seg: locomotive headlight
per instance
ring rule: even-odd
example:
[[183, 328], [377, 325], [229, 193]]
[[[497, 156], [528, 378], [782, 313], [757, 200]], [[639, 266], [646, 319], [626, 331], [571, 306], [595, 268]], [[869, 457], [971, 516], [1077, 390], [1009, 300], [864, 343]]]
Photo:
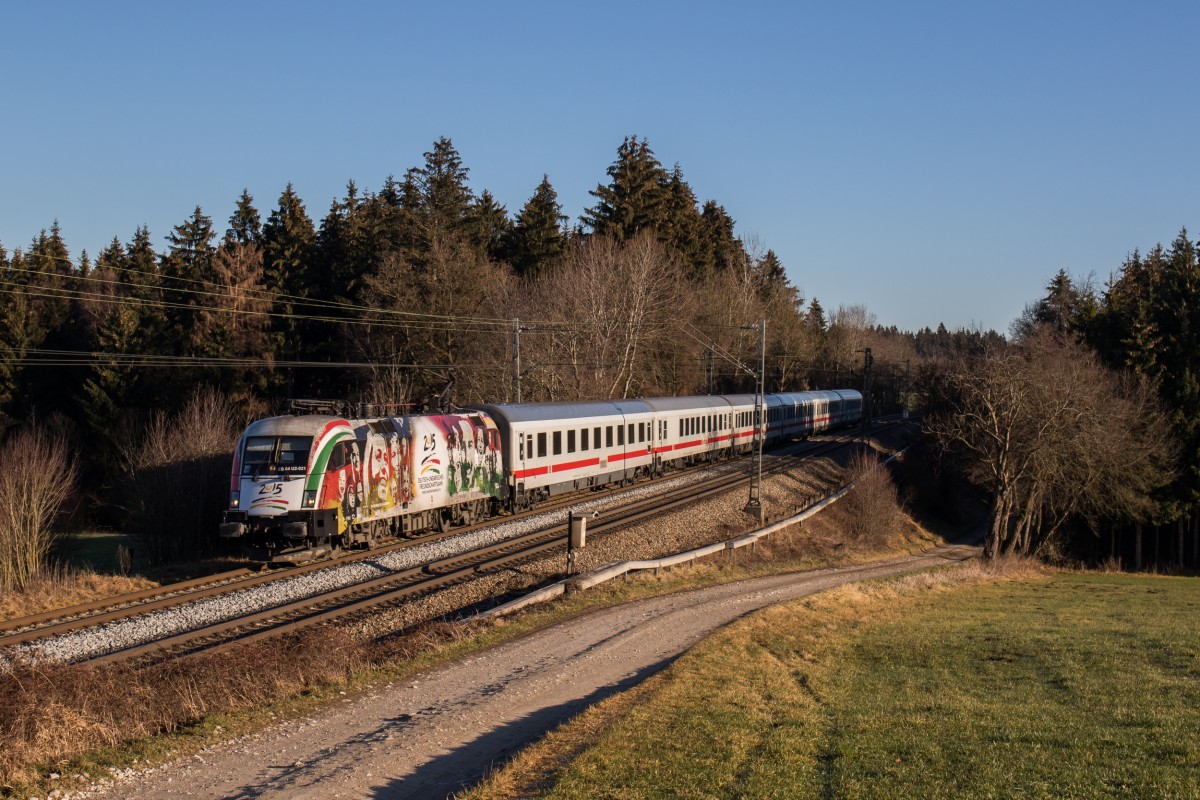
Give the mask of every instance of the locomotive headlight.
[[239, 508], [240, 502], [240, 491], [230, 491], [230, 508], [235, 509]]
[[304, 491], [302, 504], [304, 508], [313, 508], [315, 504], [317, 492], [314, 490]]

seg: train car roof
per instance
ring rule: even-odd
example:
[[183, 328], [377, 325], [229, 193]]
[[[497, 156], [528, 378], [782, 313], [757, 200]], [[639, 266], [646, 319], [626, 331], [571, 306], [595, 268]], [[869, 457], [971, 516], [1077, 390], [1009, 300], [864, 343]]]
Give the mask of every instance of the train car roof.
[[727, 411], [730, 406], [729, 402], [725, 397], [717, 395], [707, 395], [703, 396], [645, 398], [641, 400], [655, 411], [684, 411], [709, 408]]
[[619, 400], [617, 401], [590, 401], [479, 405], [467, 406], [468, 409], [484, 411], [512, 423], [622, 416], [627, 414], [650, 413], [654, 410], [644, 401], [636, 400]]
[[333, 422], [347, 422], [343, 419], [338, 417], [322, 415], [283, 415], [259, 420], [249, 425], [244, 434], [248, 436], [315, 436], [327, 425]]

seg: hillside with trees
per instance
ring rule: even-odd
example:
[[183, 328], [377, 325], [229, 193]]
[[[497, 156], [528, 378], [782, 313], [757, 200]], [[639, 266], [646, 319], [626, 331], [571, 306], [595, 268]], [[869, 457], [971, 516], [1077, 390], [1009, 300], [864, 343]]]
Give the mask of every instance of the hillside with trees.
[[[0, 420], [9, 432], [36, 428], [64, 451], [63, 475], [79, 475], [64, 505], [76, 523], [178, 533], [146, 549], [161, 559], [209, 551], [231, 439], [248, 419], [284, 411], [290, 398], [312, 397], [410, 408], [511, 400], [568, 400], [752, 390], [759, 318], [767, 320], [767, 391], [863, 386], [863, 352], [873, 350], [872, 401], [878, 411], [922, 405], [966, 418], [999, 387], [1019, 386], [1032, 405], [1070, 393], [1087, 407], [1054, 407], [1064, 426], [1039, 439], [1037, 406], [1025, 405], [1003, 422], [1025, 438], [1019, 467], [993, 470], [998, 455], [979, 438], [997, 431], [955, 429], [944, 414], [933, 423], [945, 442], [946, 468], [964, 470], [993, 500], [993, 550], [1075, 554], [1092, 560], [1106, 555], [1141, 563], [1144, 547], [1124, 540], [1176, 525], [1175, 561], [1185, 563], [1185, 538], [1194, 544], [1200, 479], [1198, 396], [1196, 251], [1183, 232], [1171, 246], [1132, 256], [1104, 293], [1061, 273], [1015, 326], [1011, 341], [993, 331], [886, 328], [862, 305], [829, 306], [803, 295], [772, 248], [736, 233], [736, 222], [716, 199], [700, 200], [678, 164], [665, 167], [644, 138], [627, 136], [574, 225], [548, 175], [531, 176], [529, 200], [513, 212], [470, 182], [470, 171], [450, 138], [437, 139], [422, 161], [369, 192], [350, 182], [319, 219], [289, 183], [269, 209], [243, 189], [223, 226], [199, 207], [156, 242], [144, 225], [95, 254], [72, 255], [56, 222], [21, 249], [0, 249]], [[136, 487], [182, 480], [211, 489], [181, 518], [151, 504]], [[18, 472], [34, 467], [5, 450], [4, 468]], [[1097, 442], [1115, 459], [1099, 463]], [[1153, 409], [1165, 409], [1166, 435]]]

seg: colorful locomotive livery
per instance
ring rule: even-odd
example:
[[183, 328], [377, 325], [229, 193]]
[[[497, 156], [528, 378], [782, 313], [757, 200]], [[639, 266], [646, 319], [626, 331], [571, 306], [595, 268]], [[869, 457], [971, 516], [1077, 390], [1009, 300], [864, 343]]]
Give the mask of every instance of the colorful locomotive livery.
[[322, 415], [281, 416], [254, 422], [244, 433], [236, 451], [230, 489], [230, 503], [220, 530], [223, 537], [243, 538], [251, 557], [281, 562], [313, 559], [338, 546], [368, 546], [380, 536], [407, 534], [430, 528], [441, 528], [488, 513], [501, 488], [499, 440], [495, 425], [482, 414], [471, 414], [427, 415], [350, 420]]
[[[338, 547], [369, 546], [382, 536], [412, 535], [530, 506], [549, 496], [633, 480], [677, 466], [749, 452], [753, 443], [755, 398], [752, 394], [586, 402], [482, 405], [451, 414], [423, 414], [356, 419], [316, 414], [281, 416], [257, 421], [246, 428], [234, 456], [229, 505], [220, 532], [223, 537], [243, 539], [250, 557], [272, 563], [314, 559]], [[855, 390], [767, 394], [761, 427], [767, 444], [859, 421], [863, 397]]]

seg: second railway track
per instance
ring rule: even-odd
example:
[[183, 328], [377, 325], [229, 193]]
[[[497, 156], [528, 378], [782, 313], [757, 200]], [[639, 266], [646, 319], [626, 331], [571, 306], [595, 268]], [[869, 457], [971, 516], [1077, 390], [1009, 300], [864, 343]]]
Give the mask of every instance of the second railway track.
[[[88, 636], [80, 627], [106, 624], [110, 627], [92, 631], [99, 644], [73, 657], [54, 653], [62, 648], [38, 648], [57, 660], [103, 663], [131, 660], [155, 661], [218, 649], [370, 612], [378, 607], [400, 603], [469, 578], [538, 558], [564, 548], [565, 518], [473, 547], [469, 541], [473, 534], [540, 519], [568, 508], [614, 501], [611, 492], [602, 497], [574, 496], [552, 508], [452, 532], [443, 536], [403, 542], [383, 550], [266, 575], [240, 576], [215, 587], [196, 580], [197, 594], [175, 592], [148, 600], [158, 606], [144, 605], [126, 616], [160, 610], [199, 608], [206, 599], [286, 580], [295, 583], [320, 572], [356, 567], [363, 575], [327, 589], [307, 587], [289, 597], [270, 599], [247, 611], [213, 619], [198, 615], [181, 625], [151, 625], [163, 633], [124, 641], [114, 630], [121, 620], [121, 609], [77, 618], [46, 627], [21, 630], [0, 638], [0, 646], [28, 644], [53, 628]], [[609, 510], [590, 527], [594, 536], [744, 484], [748, 479], [746, 461], [718, 464], [682, 488], [661, 489], [663, 482], [644, 484], [615, 497], [621, 507]], [[849, 444], [847, 437], [833, 442], [811, 442], [800, 455], [773, 454], [764, 474], [790, 469], [798, 461], [816, 457]], [[430, 547], [450, 539], [460, 539], [467, 548], [442, 554], [430, 551]], [[401, 557], [407, 548], [424, 553], [406, 564]], [[157, 594], [165, 594], [174, 587], [163, 587]]]

